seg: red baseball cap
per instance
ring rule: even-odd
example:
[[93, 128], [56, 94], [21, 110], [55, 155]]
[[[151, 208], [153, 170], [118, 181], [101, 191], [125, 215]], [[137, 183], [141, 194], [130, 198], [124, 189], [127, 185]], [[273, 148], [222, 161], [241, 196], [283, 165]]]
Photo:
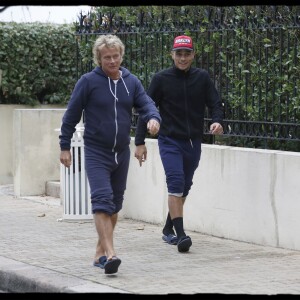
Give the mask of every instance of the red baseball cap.
[[179, 36], [175, 37], [172, 51], [177, 50], [184, 49], [192, 51], [193, 49], [193, 45], [192, 38], [188, 36], [184, 35]]

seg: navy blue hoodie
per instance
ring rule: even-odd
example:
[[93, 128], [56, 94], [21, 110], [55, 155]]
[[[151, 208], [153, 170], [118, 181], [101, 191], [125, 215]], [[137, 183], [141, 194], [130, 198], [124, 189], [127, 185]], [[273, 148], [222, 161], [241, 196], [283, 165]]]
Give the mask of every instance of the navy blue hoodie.
[[81, 120], [83, 109], [85, 114], [84, 145], [93, 146], [106, 148], [112, 151], [118, 151], [129, 145], [130, 141], [130, 133], [133, 108], [134, 107], [145, 123], [153, 118], [160, 122], [161, 118], [153, 100], [147, 95], [139, 79], [134, 75], [130, 73], [128, 69], [120, 67], [122, 73], [121, 77], [116, 83], [106, 75], [100, 67], [97, 67], [90, 72], [83, 75], [76, 84], [73, 91], [66, 111], [63, 117], [62, 122], [60, 138], [60, 146], [61, 150], [69, 150], [72, 136], [75, 131], [75, 127]]

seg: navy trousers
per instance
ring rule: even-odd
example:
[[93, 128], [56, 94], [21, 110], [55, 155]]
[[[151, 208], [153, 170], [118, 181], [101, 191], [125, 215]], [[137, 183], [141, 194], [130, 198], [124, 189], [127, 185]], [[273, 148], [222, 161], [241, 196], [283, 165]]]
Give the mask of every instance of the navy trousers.
[[129, 146], [119, 152], [113, 152], [108, 149], [101, 149], [93, 147], [89, 147], [85, 146], [85, 167], [90, 187], [92, 210], [93, 213], [98, 212], [103, 212], [111, 215], [119, 212], [122, 208], [126, 186], [130, 157], [130, 150]]
[[159, 135], [158, 140], [159, 150], [161, 159], [164, 169], [166, 177], [167, 188], [169, 194], [174, 194], [179, 196], [186, 197], [188, 194], [193, 183], [193, 177], [195, 171], [198, 167], [201, 155], [201, 142], [200, 138], [198, 139], [187, 140], [185, 139], [175, 139], [170, 137]]

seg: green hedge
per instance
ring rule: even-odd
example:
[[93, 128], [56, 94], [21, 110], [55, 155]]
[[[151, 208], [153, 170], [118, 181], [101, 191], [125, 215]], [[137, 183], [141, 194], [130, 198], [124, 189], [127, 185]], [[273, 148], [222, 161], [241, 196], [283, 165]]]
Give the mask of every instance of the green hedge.
[[0, 34], [1, 38], [0, 49], [0, 104], [24, 104], [28, 105], [47, 104], [66, 104], [69, 98], [76, 81], [76, 39], [74, 35], [74, 30], [70, 24], [59, 25], [43, 23], [18, 23], [12, 22], [6, 23], [0, 22]]

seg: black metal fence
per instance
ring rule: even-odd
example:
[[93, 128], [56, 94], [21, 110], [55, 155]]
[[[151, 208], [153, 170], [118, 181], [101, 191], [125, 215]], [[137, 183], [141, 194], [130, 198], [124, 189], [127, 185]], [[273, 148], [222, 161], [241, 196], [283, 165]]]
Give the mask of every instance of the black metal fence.
[[[81, 16], [77, 29], [78, 45], [78, 77], [93, 68], [91, 53], [92, 43], [99, 34], [115, 33], [121, 38], [127, 48], [123, 63], [130, 71], [139, 77], [146, 89], [154, 73], [171, 65], [170, 49], [175, 36], [181, 34], [187, 34], [191, 35], [196, 46], [196, 57], [194, 66], [208, 70], [220, 94], [224, 104], [225, 116], [225, 129], [223, 141], [227, 136], [227, 143], [251, 146], [261, 148], [300, 151], [300, 9], [294, 10], [289, 19], [281, 18], [275, 6], [271, 15], [265, 16], [256, 13], [254, 17], [250, 10], [243, 18], [229, 18], [224, 8], [207, 9], [205, 21], [185, 22], [176, 21], [160, 26], [163, 14], [155, 20], [152, 15], [141, 12], [135, 24], [126, 22], [119, 16], [99, 13], [97, 17], [99, 21], [97, 26], [86, 17]], [[205, 120], [207, 126], [211, 120], [207, 113]], [[136, 116], [131, 124], [134, 130], [136, 123]], [[174, 11], [174, 20], [180, 19]], [[211, 138], [206, 126], [206, 136]], [[193, 15], [198, 12], [192, 11]]]

